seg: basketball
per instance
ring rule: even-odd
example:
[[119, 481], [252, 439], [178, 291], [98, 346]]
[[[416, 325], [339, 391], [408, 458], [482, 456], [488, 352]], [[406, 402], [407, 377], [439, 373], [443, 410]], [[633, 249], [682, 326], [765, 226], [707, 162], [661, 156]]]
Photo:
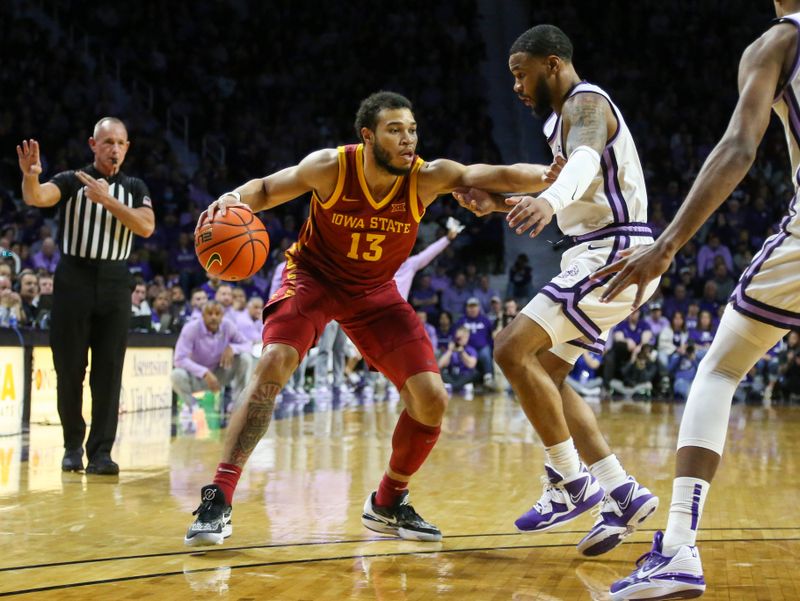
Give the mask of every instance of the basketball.
[[267, 259], [269, 250], [269, 237], [262, 223], [249, 208], [238, 206], [228, 208], [225, 215], [216, 214], [213, 220], [205, 222], [195, 234], [195, 249], [199, 262], [205, 271], [224, 280], [233, 281], [247, 279], [259, 271]]

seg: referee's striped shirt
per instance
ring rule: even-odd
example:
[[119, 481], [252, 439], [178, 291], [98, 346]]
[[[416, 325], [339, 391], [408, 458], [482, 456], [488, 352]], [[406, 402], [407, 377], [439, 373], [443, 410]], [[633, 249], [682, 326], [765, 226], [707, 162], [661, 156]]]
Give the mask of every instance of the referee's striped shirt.
[[[93, 202], [86, 197], [84, 187], [73, 171], [65, 171], [54, 176], [51, 181], [60, 189], [59, 211], [61, 236], [60, 247], [62, 254], [76, 257], [116, 261], [127, 260], [131, 252], [133, 241], [133, 232], [101, 205]], [[106, 179], [109, 183], [109, 193], [120, 202], [132, 208], [146, 206], [152, 208], [152, 204], [146, 184], [140, 179], [128, 176], [121, 171], [111, 177], [105, 176], [97, 171], [92, 164], [80, 170], [97, 179]]]

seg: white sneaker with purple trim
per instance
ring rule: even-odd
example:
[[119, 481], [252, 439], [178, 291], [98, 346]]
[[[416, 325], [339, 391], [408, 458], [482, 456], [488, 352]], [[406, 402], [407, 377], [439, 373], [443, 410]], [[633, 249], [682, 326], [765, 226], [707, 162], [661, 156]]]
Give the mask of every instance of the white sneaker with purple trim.
[[612, 601], [637, 600], [649, 600], [688, 599], [702, 596], [706, 587], [698, 549], [694, 546], [682, 545], [676, 554], [670, 557], [663, 555], [663, 535], [661, 531], [656, 531], [651, 550], [636, 561], [636, 569], [627, 577], [613, 583], [610, 588]]

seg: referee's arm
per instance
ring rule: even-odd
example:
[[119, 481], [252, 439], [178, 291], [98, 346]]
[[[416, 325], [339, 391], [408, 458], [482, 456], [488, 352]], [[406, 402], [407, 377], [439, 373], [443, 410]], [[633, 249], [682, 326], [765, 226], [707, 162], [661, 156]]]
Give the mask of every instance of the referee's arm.
[[143, 206], [134, 208], [118, 201], [109, 192], [109, 183], [103, 179], [98, 180], [84, 172], [76, 171], [76, 177], [85, 185], [85, 195], [90, 201], [100, 204], [136, 235], [146, 238], [151, 236], [155, 228], [154, 212], [149, 206]]
[[61, 199], [61, 189], [53, 183], [40, 184], [39, 179], [42, 169], [38, 142], [32, 139], [23, 141], [22, 145], [17, 146], [17, 152], [21, 171], [23, 175], [22, 188], [23, 200], [25, 205], [44, 208], [54, 206]]

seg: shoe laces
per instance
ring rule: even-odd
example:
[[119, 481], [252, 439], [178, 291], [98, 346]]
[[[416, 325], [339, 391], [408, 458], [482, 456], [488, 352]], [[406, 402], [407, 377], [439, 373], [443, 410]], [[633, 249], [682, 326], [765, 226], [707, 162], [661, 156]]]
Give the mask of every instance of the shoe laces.
[[551, 505], [553, 498], [561, 492], [557, 486], [553, 484], [548, 476], [544, 475], [540, 477], [542, 485], [542, 495], [533, 508], [542, 513], [545, 509], [545, 507]]
[[611, 513], [621, 516], [622, 512], [619, 507], [618, 503], [609, 495], [605, 495], [604, 498], [603, 503], [597, 506], [591, 510], [591, 516], [597, 518], [597, 523], [603, 520], [602, 514]]
[[398, 521], [408, 523], [425, 523], [424, 519], [417, 513], [413, 506], [405, 502], [399, 505], [396, 510], [396, 517]]

